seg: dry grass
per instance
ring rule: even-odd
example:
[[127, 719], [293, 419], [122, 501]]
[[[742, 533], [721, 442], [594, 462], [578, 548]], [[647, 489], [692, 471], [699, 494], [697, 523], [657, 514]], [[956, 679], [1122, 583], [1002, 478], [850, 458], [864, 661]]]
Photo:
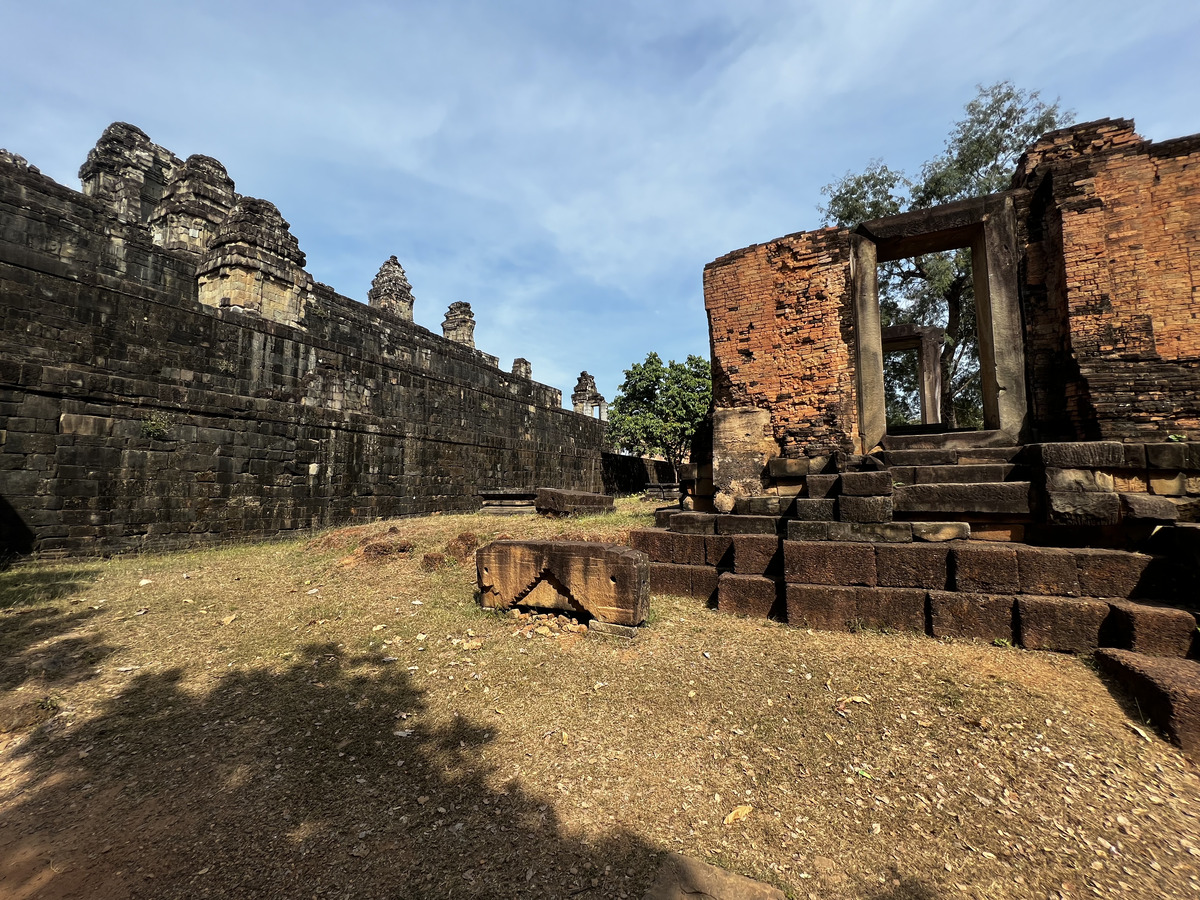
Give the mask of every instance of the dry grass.
[[[288, 543], [20, 567], [0, 574], [0, 891], [3, 897], [641, 897], [662, 851], [677, 850], [777, 884], [793, 897], [899, 898], [1084, 896], [1193, 897], [1200, 891], [1200, 779], [1170, 744], [1135, 733], [1127, 711], [1083, 660], [901, 635], [816, 633], [722, 616], [696, 601], [657, 596], [650, 625], [633, 643], [589, 635], [523, 638], [508, 620], [477, 609], [469, 544], [507, 534], [618, 539], [648, 521], [649, 505], [627, 504], [614, 516], [572, 520], [444, 516], [339, 530]], [[728, 826], [723, 820], [742, 805], [752, 811]], [[421, 562], [432, 553], [446, 560], [431, 572]]]

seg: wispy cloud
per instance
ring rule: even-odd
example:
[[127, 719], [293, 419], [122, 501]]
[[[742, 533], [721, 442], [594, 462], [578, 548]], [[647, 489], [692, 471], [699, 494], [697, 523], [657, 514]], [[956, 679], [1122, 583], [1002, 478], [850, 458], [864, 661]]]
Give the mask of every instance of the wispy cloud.
[[798, 2], [579, 3], [537, 2], [276, 3], [0, 2], [0, 16], [15, 39], [0, 62], [0, 142], [67, 184], [105, 124], [131, 120], [181, 156], [200, 151], [223, 160], [241, 191], [273, 200], [291, 222], [315, 277], [360, 300], [382, 259], [397, 253], [415, 285], [418, 321], [437, 331], [447, 304], [465, 298], [476, 307], [478, 345], [508, 362], [516, 355], [533, 360], [535, 376], [569, 392], [580, 369], [588, 368], [611, 398], [624, 368], [653, 349], [670, 358], [708, 350], [700, 282], [703, 263], [734, 248], [815, 225], [820, 185], [879, 156], [909, 169], [934, 152], [976, 84], [1007, 78], [1061, 99], [1083, 118], [1130, 114], [1155, 139], [1197, 131], [1200, 9], [1177, 4], [1098, 2], [975, 4], [936, 2], [815, 4]]

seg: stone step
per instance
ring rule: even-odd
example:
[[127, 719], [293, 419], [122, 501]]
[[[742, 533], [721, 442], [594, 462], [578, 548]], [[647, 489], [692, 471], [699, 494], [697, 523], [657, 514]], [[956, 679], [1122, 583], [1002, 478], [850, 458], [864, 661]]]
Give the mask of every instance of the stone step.
[[890, 470], [894, 485], [1003, 482], [1018, 480], [1028, 480], [1028, 471], [1026, 467], [1004, 463], [994, 464], [897, 466], [892, 466]]
[[893, 509], [895, 514], [901, 517], [905, 514], [1006, 515], [1027, 515], [1031, 514], [1030, 483], [1026, 481], [1006, 482], [917, 484], [895, 487], [893, 495]]
[[1136, 700], [1138, 710], [1166, 733], [1193, 760], [1200, 759], [1200, 661], [1155, 657], [1125, 650], [1101, 649], [1094, 655], [1098, 667], [1120, 683]]
[[966, 449], [1004, 447], [1012, 445], [1012, 438], [1000, 430], [983, 430], [981, 431], [966, 431], [946, 432], [934, 434], [896, 435], [885, 435], [879, 443], [883, 450], [923, 450]]

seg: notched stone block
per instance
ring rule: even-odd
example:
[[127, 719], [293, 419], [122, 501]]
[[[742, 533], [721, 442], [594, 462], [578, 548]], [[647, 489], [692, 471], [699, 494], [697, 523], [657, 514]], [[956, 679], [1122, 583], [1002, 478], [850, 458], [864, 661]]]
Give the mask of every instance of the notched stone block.
[[1190, 612], [1174, 607], [1166, 607], [1121, 600], [1109, 601], [1110, 614], [1101, 631], [1101, 645], [1131, 650], [1153, 656], [1172, 657], [1186, 657], [1190, 651], [1197, 628], [1196, 617]]
[[625, 625], [640, 625], [648, 613], [650, 561], [645, 554], [627, 547], [592, 542], [496, 541], [477, 551], [476, 558], [480, 602], [486, 608], [507, 609], [518, 603], [573, 612], [583, 612], [602, 621]]

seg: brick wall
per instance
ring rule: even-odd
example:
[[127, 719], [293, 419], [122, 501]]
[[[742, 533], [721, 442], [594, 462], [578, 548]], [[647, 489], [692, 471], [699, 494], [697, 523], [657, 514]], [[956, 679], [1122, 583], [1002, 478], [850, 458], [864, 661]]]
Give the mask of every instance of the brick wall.
[[206, 307], [197, 301], [196, 253], [157, 247], [147, 225], [115, 218], [111, 203], [64, 188], [8, 155], [0, 155], [0, 538], [16, 549], [59, 553], [119, 550], [274, 534], [314, 526], [473, 507], [478, 489], [540, 486], [600, 490], [603, 423], [561, 408], [560, 391], [496, 369], [493, 358], [316, 284], [296, 326], [237, 310]]
[[770, 411], [774, 437], [786, 456], [802, 456], [807, 448], [851, 448], [857, 435], [852, 306], [850, 292], [850, 233], [832, 228], [792, 235], [731, 253], [707, 265], [704, 274], [705, 303], [709, 322], [714, 385], [714, 404], [718, 407], [758, 407]]
[[1023, 295], [1026, 318], [1028, 366], [1036, 428], [1041, 437], [1104, 438], [1155, 440], [1172, 433], [1200, 437], [1200, 157], [1200, 135], [1155, 144], [1138, 137], [1130, 120], [1102, 120], [1048, 134], [1033, 145], [1020, 163], [1013, 187], [1028, 190]]

